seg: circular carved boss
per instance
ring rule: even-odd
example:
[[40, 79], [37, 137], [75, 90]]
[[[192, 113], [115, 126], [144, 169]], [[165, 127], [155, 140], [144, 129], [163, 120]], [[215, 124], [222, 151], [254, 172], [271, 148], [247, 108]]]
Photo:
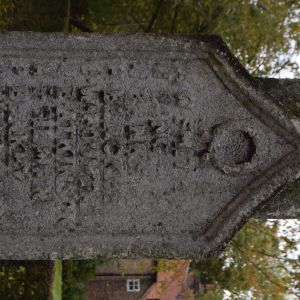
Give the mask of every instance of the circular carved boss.
[[256, 170], [259, 164], [259, 154], [263, 148], [262, 142], [259, 138], [260, 134], [257, 129], [251, 121], [243, 120], [236, 121], [231, 121], [218, 126], [214, 131], [213, 138], [210, 147], [211, 158], [215, 166], [226, 174], [245, 173]]

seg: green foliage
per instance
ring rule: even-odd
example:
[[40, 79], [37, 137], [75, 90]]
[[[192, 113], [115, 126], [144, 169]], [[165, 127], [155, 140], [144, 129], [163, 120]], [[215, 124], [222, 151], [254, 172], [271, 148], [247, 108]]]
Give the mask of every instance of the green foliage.
[[62, 299], [67, 300], [81, 300], [86, 299], [85, 291], [85, 287], [86, 281], [95, 277], [95, 271], [96, 265], [100, 265], [104, 261], [96, 260], [69, 260], [67, 261], [63, 261], [63, 270], [62, 274], [63, 282], [63, 295]]
[[[202, 292], [204, 299], [213, 299], [212, 294], [217, 300], [221, 292], [230, 291], [232, 294], [231, 299], [246, 299], [246, 295], [252, 295], [250, 299], [277, 300], [285, 299], [286, 295], [300, 296], [299, 285], [300, 264], [298, 257], [292, 259], [287, 256], [289, 252], [296, 250], [296, 242], [287, 234], [286, 236], [278, 235], [279, 226], [279, 222], [266, 223], [265, 221], [251, 220], [235, 237], [221, 257], [217, 260], [197, 261], [193, 261], [193, 268], [198, 275], [201, 283], [205, 285], [213, 284], [213, 289], [204, 289]], [[293, 229], [290, 227], [289, 232], [291, 233]]]
[[0, 28], [2, 29], [6, 29], [8, 26], [8, 16], [10, 12], [11, 6], [10, 1], [8, 0], [0, 0]]
[[0, 299], [13, 300], [51, 300], [50, 295], [53, 268], [51, 262], [39, 261], [0, 261]]
[[56, 260], [54, 263], [54, 270], [52, 286], [52, 294], [53, 300], [62, 300], [62, 261], [60, 260]]
[[[208, 290], [201, 294], [200, 299], [203, 300], [223, 300], [224, 298], [224, 292], [218, 287], [213, 290]], [[240, 299], [242, 299], [241, 297]]]
[[80, 300], [84, 299], [85, 295], [84, 296], [85, 290], [85, 281], [94, 277], [95, 269], [95, 261], [63, 261], [63, 299], [74, 300]]

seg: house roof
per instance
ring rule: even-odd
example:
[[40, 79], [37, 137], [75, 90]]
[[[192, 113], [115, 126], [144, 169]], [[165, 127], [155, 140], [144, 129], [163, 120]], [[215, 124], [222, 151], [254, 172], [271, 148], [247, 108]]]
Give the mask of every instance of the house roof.
[[[106, 264], [99, 266], [96, 271], [96, 280], [90, 281], [89, 286], [90, 299], [94, 299], [92, 294], [103, 295], [111, 295], [106, 299], [116, 299], [117, 294], [119, 300], [122, 293], [122, 299], [159, 300], [190, 300], [194, 299], [194, 292], [196, 295], [199, 288], [199, 283], [193, 273], [189, 272], [190, 260], [157, 260], [146, 259], [142, 260], [113, 260]], [[123, 281], [121, 285], [117, 282], [125, 280], [129, 278], [141, 279], [141, 294], [127, 292]], [[107, 285], [100, 281], [110, 282], [112, 285]]]
[[188, 289], [188, 283], [189, 273], [188, 273], [190, 262], [189, 260], [160, 260], [157, 267], [157, 280], [148, 290], [143, 296], [142, 300], [150, 300], [157, 299], [161, 300], [188, 299], [192, 299], [184, 296]]

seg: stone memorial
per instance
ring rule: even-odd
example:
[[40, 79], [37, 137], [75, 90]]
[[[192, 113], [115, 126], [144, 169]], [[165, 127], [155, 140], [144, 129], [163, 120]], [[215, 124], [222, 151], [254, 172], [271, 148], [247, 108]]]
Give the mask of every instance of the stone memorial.
[[251, 78], [218, 37], [76, 34], [0, 33], [0, 259], [36, 259], [118, 257], [183, 257], [212, 258], [220, 254], [226, 244], [250, 217], [299, 217], [300, 127], [300, 81]]

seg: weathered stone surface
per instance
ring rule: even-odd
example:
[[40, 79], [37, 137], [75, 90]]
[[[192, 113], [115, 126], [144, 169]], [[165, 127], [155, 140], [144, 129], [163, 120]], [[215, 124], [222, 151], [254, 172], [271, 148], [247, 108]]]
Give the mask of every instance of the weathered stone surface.
[[[292, 79], [284, 79], [256, 78], [258, 85], [269, 94], [275, 102], [285, 113], [290, 120], [296, 124], [299, 122], [300, 116], [300, 80]], [[259, 210], [256, 212], [255, 217], [264, 218], [300, 218], [300, 180], [298, 179], [287, 184]]]
[[289, 185], [297, 180], [299, 172], [299, 117], [290, 118], [262, 82], [249, 76], [217, 38], [166, 37], [133, 35], [76, 35], [21, 33], [4, 33], [0, 37], [0, 258], [10, 259], [65, 258], [106, 256], [131, 257], [146, 256], [169, 257], [212, 257], [218, 255], [226, 243], [243, 224]]

